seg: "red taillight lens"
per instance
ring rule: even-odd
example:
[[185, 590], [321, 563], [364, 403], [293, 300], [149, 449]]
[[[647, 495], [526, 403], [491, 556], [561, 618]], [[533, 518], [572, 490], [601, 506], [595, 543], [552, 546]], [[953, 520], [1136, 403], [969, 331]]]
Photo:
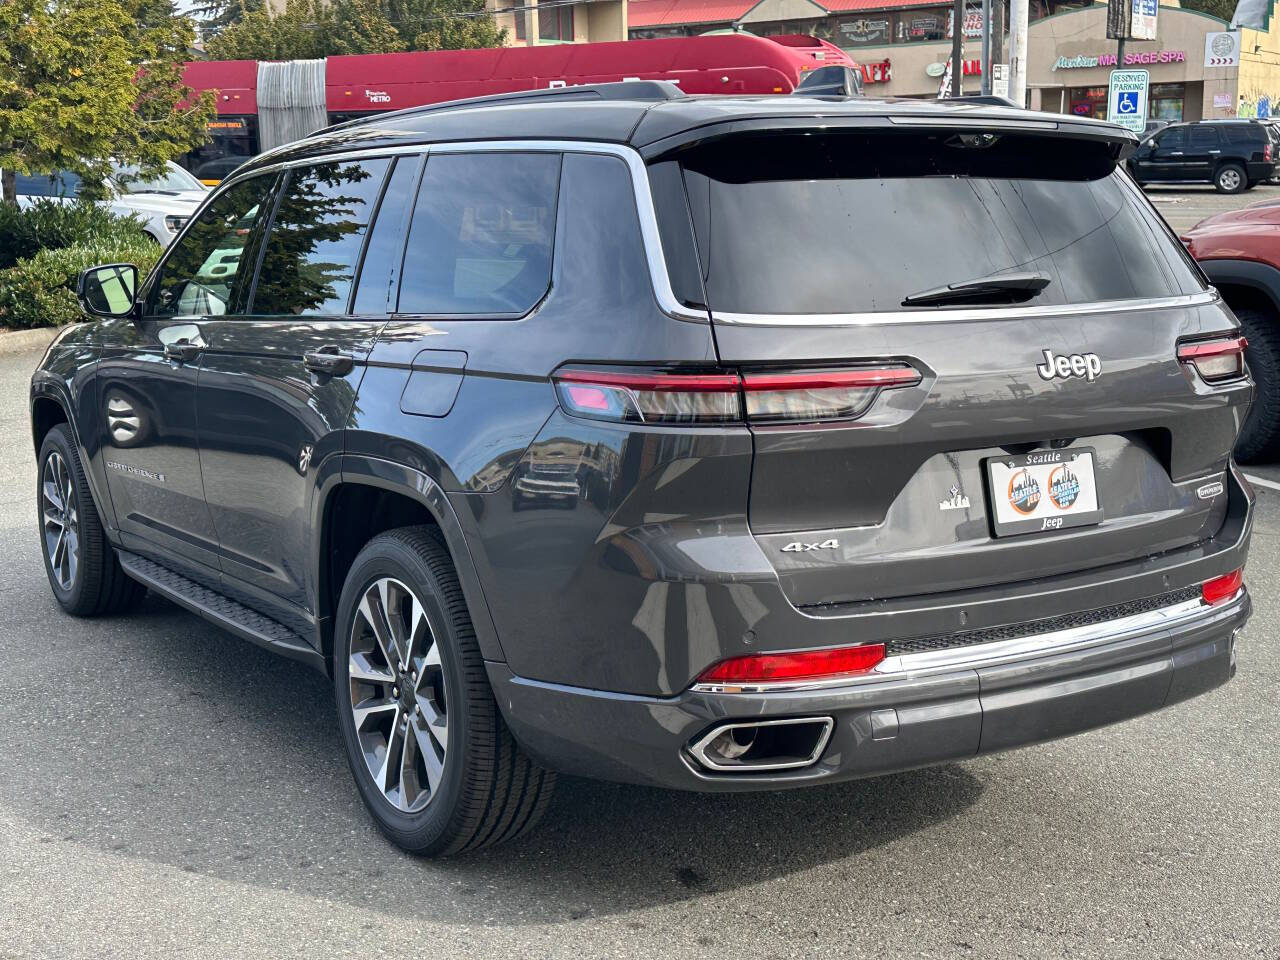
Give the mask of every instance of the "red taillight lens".
[[823, 369], [803, 371], [730, 373], [649, 372], [576, 368], [560, 370], [552, 376], [562, 408], [572, 415], [623, 422], [708, 425], [744, 420], [755, 423], [810, 422], [853, 419], [864, 414], [881, 390], [918, 384], [922, 375], [910, 365], [898, 363], [845, 369]]
[[704, 672], [698, 679], [698, 683], [754, 684], [828, 679], [865, 673], [885, 659], [885, 647], [882, 643], [802, 652], [752, 654], [722, 661]]
[[1203, 380], [1210, 382], [1219, 382], [1243, 378], [1245, 374], [1244, 357], [1247, 341], [1242, 335], [1178, 344], [1177, 353], [1179, 361], [1192, 366]]
[[1272, 162], [1273, 150], [1272, 144], [1268, 143], [1264, 145], [1263, 156], [1263, 162]]
[[699, 374], [643, 373], [570, 369], [559, 372], [553, 377], [561, 404], [567, 412], [581, 416], [625, 422], [681, 424], [713, 424], [740, 420], [739, 381], [736, 374]]
[[747, 373], [742, 376], [747, 420], [754, 422], [796, 422], [847, 419], [859, 416], [868, 409], [880, 389], [913, 385], [920, 382], [921, 375], [906, 364], [845, 370], [820, 370], [779, 373]]
[[1239, 569], [1202, 583], [1202, 601], [1206, 604], [1213, 606], [1227, 601], [1233, 598], [1243, 586], [1243, 569]]

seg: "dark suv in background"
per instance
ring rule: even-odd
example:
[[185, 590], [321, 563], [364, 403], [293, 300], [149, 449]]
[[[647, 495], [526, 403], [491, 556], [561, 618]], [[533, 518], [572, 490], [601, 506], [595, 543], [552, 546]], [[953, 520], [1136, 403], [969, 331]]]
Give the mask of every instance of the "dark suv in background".
[[1239, 193], [1275, 176], [1276, 139], [1272, 126], [1265, 122], [1254, 120], [1211, 120], [1169, 125], [1144, 140], [1128, 159], [1129, 170], [1140, 184], [1161, 183], [1211, 183], [1222, 193]]
[[1134, 138], [1113, 125], [977, 103], [683, 96], [668, 84], [634, 83], [501, 97], [390, 114], [333, 129], [250, 161], [216, 191], [142, 284], [127, 264], [96, 267], [82, 276], [81, 301], [97, 319], [62, 332], [31, 380], [42, 554], [54, 596], [73, 615], [122, 612], [147, 588], [254, 642], [332, 675], [343, 743], [360, 795], [383, 831], [407, 850], [443, 855], [513, 837], [534, 824], [548, 803], [556, 771], [683, 789], [733, 791], [799, 787], [917, 767], [1062, 736], [1162, 708], [1227, 682], [1251, 601], [1242, 581], [1254, 498], [1229, 456], [1251, 395], [1237, 323], [1120, 165]]

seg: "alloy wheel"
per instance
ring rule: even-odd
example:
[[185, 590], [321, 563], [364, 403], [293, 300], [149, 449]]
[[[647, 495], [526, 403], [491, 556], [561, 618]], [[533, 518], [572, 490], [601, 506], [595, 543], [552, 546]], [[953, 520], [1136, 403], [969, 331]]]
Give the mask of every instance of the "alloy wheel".
[[1238, 188], [1241, 183], [1241, 177], [1238, 171], [1234, 169], [1226, 169], [1219, 174], [1219, 181], [1221, 185], [1225, 190], [1232, 191]]
[[369, 772], [381, 794], [398, 810], [414, 814], [428, 805], [438, 789], [447, 757], [448, 723], [444, 672], [439, 645], [431, 629], [422, 602], [406, 584], [394, 578], [382, 578], [369, 585], [360, 600], [351, 628], [348, 664], [351, 706], [356, 735]]
[[41, 501], [42, 523], [47, 558], [54, 578], [63, 590], [70, 590], [74, 584], [80, 560], [79, 519], [72, 479], [67, 463], [58, 452], [52, 451], [45, 461], [41, 478]]

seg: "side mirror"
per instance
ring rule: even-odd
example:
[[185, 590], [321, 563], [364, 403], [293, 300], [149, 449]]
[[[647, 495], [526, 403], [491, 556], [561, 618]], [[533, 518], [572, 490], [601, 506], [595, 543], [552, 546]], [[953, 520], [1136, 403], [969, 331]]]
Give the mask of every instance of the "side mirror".
[[122, 318], [130, 316], [134, 311], [138, 277], [137, 267], [132, 264], [108, 264], [88, 268], [80, 274], [77, 290], [77, 295], [82, 308], [91, 315], [107, 318]]

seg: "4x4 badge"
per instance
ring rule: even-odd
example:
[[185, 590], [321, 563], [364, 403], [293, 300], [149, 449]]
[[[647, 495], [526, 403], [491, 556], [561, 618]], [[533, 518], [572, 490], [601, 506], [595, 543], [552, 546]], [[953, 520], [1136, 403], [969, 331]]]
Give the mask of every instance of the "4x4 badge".
[[939, 502], [939, 509], [943, 511], [958, 509], [968, 509], [970, 506], [970, 501], [968, 497], [962, 493], [959, 487], [952, 485], [949, 490], [950, 494], [949, 498]]

